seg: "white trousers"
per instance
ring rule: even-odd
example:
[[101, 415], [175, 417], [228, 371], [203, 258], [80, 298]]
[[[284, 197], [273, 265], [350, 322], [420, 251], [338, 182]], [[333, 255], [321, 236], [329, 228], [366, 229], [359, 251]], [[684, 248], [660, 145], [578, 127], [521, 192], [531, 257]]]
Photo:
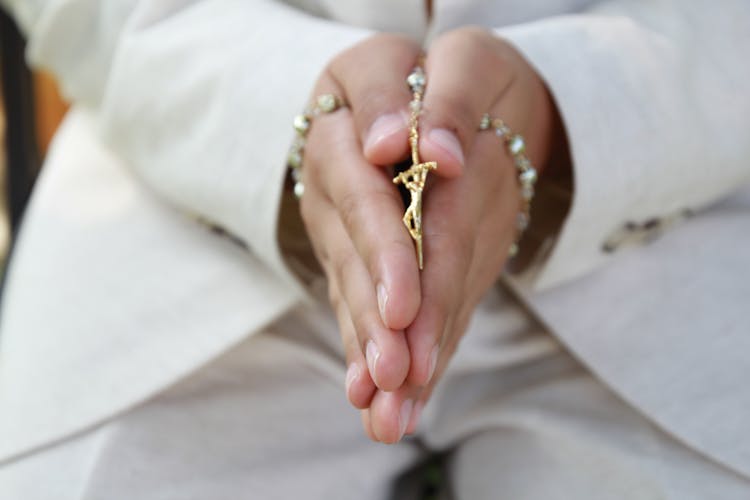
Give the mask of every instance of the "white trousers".
[[397, 490], [395, 478], [434, 452], [445, 453], [445, 498], [464, 500], [651, 500], [750, 500], [750, 482], [680, 444], [612, 394], [566, 352], [503, 290], [489, 293], [425, 412], [417, 434], [396, 445], [371, 444], [361, 429], [359, 414], [346, 403], [343, 387], [345, 365], [334, 318], [324, 303], [299, 307], [263, 333], [258, 334], [140, 407], [85, 433], [0, 468], [0, 500], [214, 500], [269, 499], [378, 500], [407, 497], [406, 490]]

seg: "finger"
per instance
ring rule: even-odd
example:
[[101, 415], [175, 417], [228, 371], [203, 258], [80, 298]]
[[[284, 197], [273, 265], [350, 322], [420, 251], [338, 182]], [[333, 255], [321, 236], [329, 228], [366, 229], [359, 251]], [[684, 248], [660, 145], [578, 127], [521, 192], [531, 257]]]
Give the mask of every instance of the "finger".
[[310, 150], [306, 152], [305, 181], [332, 201], [358, 254], [366, 265], [378, 299], [376, 305], [383, 323], [389, 328], [396, 330], [402, 329], [412, 322], [419, 307], [420, 295], [418, 266], [410, 236], [402, 221], [403, 204], [396, 188], [384, 170], [374, 168], [362, 156], [354, 133], [351, 114], [344, 112], [329, 116], [315, 124], [309, 135]]
[[[484, 218], [478, 227], [475, 255], [467, 275], [467, 282], [471, 284], [468, 288], [466, 300], [463, 307], [472, 306], [478, 303], [487, 290], [498, 278], [508, 258], [508, 250], [515, 240], [518, 231], [517, 224], [520, 201], [520, 195], [516, 180], [512, 174], [504, 177], [498, 189], [497, 195], [486, 206], [488, 217]], [[497, 165], [502, 168], [513, 169], [513, 165]]]
[[[416, 319], [407, 330], [407, 337], [412, 355], [409, 382], [413, 384], [426, 384], [434, 374], [436, 353], [440, 348], [442, 335], [455, 332], [452, 327], [457, 311], [469, 304], [472, 308], [499, 274], [516, 231], [515, 222], [519, 206], [515, 168], [502, 140], [490, 131], [473, 135], [473, 142], [467, 150], [467, 171], [462, 177], [448, 181], [437, 180], [425, 201], [425, 231], [424, 244], [434, 265], [422, 274], [422, 306]], [[520, 120], [521, 106], [509, 99], [511, 84], [496, 102], [489, 103], [484, 109], [496, 116], [504, 116], [513, 123]]]
[[410, 359], [404, 333], [388, 329], [382, 322], [378, 313], [374, 287], [364, 264], [354, 248], [333, 206], [314, 193], [309, 197], [305, 194], [305, 223], [322, 248], [321, 253], [324, 257], [323, 265], [330, 281], [334, 283], [354, 327], [360, 355], [364, 355], [370, 376], [377, 386], [384, 390], [392, 390], [398, 388], [404, 381], [408, 372]]
[[413, 67], [421, 51], [420, 47], [412, 40], [404, 36], [392, 34], [379, 34], [369, 38], [338, 56], [330, 65], [330, 74], [344, 90], [351, 105], [356, 132], [368, 162], [379, 165], [387, 165], [396, 163], [404, 158], [408, 151], [408, 119], [407, 106], [411, 96], [404, 80]]
[[[506, 250], [514, 239], [513, 225], [519, 202], [519, 195], [514, 176], [515, 171], [510, 158], [502, 155], [502, 141], [490, 134], [485, 134], [477, 137], [469, 155], [470, 174], [466, 178], [476, 177], [480, 179], [495, 178], [495, 182], [482, 184], [490, 193], [478, 214], [485, 215], [477, 220], [476, 243], [467, 274], [465, 291], [455, 313], [447, 316], [443, 336], [433, 350], [430, 365], [433, 372], [416, 399], [406, 434], [411, 434], [416, 431], [422, 411], [429, 399], [438, 381], [446, 369], [461, 338], [467, 327], [476, 305], [489, 287], [495, 282], [507, 257]], [[506, 112], [513, 118], [512, 112], [500, 103], [492, 108], [499, 113]], [[437, 316], [437, 312], [426, 312], [424, 317]], [[424, 301], [423, 310], [431, 300], [428, 295]], [[421, 349], [410, 347], [414, 351]]]
[[[459, 336], [450, 336], [444, 348], [440, 352], [435, 374], [427, 386], [423, 387], [414, 386], [407, 383], [396, 391], [388, 393], [377, 391], [373, 397], [369, 409], [363, 412], [363, 422], [366, 426], [366, 430], [372, 439], [386, 443], [394, 443], [402, 439], [404, 435], [414, 433], [418, 427], [422, 412], [430, 397], [437, 382], [446, 369], [458, 343]], [[463, 315], [458, 322], [458, 328], [465, 329], [468, 322], [469, 315]]]
[[[440, 353], [435, 373], [428, 385], [423, 388], [418, 393], [415, 400], [414, 407], [405, 434], [409, 435], [415, 434], [419, 426], [424, 408], [428, 403], [438, 382], [442, 377], [455, 351], [458, 341], [456, 336], [445, 347]], [[468, 321], [466, 316], [459, 320], [460, 328], [465, 328]]]
[[[476, 136], [467, 163], [469, 170], [466, 176], [483, 180], [482, 186], [475, 185], [474, 189], [484, 189], [484, 194], [476, 194], [485, 200], [478, 212], [474, 212], [475, 222], [474, 236], [475, 241], [473, 258], [466, 274], [467, 289], [464, 304], [477, 303], [491, 284], [496, 280], [508, 255], [508, 250], [517, 233], [516, 223], [520, 205], [520, 194], [517, 178], [517, 171], [512, 157], [508, 154], [504, 139], [497, 137], [491, 129]], [[494, 104], [489, 110], [491, 116], [506, 116], [513, 121], [516, 117], [516, 113], [512, 107], [500, 102]]]
[[329, 280], [329, 299], [336, 314], [344, 348], [347, 365], [347, 370], [345, 380], [345, 388], [347, 397], [353, 406], [359, 409], [368, 408], [376, 387], [370, 376], [364, 356], [360, 348], [355, 329], [346, 305], [341, 296], [335, 280]]
[[408, 424], [406, 428], [405, 435], [412, 435], [416, 433], [421, 417], [424, 407], [426, 403], [427, 399], [421, 399], [421, 398], [415, 402], [413, 410]]
[[411, 388], [403, 388], [392, 392], [376, 391], [368, 411], [368, 418], [372, 432], [377, 441], [390, 444], [400, 441], [404, 435], [411, 420], [415, 401], [418, 395], [418, 390]]
[[428, 78], [424, 99], [424, 116], [421, 122], [421, 132], [420, 153], [426, 158], [438, 162], [439, 168], [435, 171], [438, 175], [451, 177], [460, 174], [466, 164], [465, 160], [474, 141], [481, 118], [505, 91], [512, 80], [512, 72], [508, 70], [507, 55], [503, 45], [495, 40], [492, 35], [479, 28], [462, 28], [448, 33], [435, 41], [426, 60], [426, 70]]
[[436, 361], [443, 336], [449, 331], [455, 314], [466, 299], [467, 275], [474, 257], [477, 222], [481, 216], [487, 195], [482, 184], [487, 181], [476, 176], [467, 175], [451, 180], [437, 180], [425, 200], [423, 245], [426, 254], [430, 256], [429, 264], [422, 272], [422, 304], [415, 320], [407, 329], [406, 333], [412, 358], [408, 380], [412, 385], [425, 386], [435, 373]]

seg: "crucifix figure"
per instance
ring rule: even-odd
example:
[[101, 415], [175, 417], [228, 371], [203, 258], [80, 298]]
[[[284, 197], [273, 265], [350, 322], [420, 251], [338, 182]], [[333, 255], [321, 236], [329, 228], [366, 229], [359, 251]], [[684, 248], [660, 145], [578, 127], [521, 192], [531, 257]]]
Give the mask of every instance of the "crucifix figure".
[[409, 169], [399, 173], [393, 180], [394, 184], [403, 184], [410, 194], [410, 203], [406, 210], [402, 219], [416, 245], [416, 250], [418, 259], [419, 269], [423, 270], [422, 229], [422, 195], [428, 172], [437, 168], [437, 162], [427, 162], [413, 164]]
[[393, 179], [393, 184], [403, 184], [410, 194], [410, 204], [406, 209], [402, 220], [415, 243], [419, 269], [423, 270], [422, 219], [422, 204], [423, 192], [429, 171], [437, 169], [437, 162], [421, 162], [419, 154], [419, 117], [422, 111], [422, 102], [426, 81], [426, 77], [422, 68], [417, 66], [407, 78], [407, 83], [411, 90], [413, 96], [409, 106], [411, 110], [409, 124], [409, 141], [411, 152], [411, 167], [397, 174]]

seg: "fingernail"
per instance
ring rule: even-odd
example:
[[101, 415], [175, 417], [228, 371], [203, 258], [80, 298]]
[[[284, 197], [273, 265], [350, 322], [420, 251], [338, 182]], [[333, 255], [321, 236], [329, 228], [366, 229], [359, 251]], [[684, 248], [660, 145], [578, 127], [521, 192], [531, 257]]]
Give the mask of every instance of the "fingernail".
[[387, 291], [385, 287], [382, 283], [378, 283], [376, 289], [379, 309], [382, 321], [387, 327], [386, 314], [386, 308], [388, 300], [388, 295]]
[[424, 401], [418, 401], [415, 406], [412, 413], [410, 419], [407, 429], [410, 429], [412, 433], [415, 432], [418, 426], [422, 411], [424, 407]]
[[376, 146], [382, 140], [396, 133], [405, 129], [406, 123], [403, 117], [397, 113], [391, 113], [378, 117], [372, 124], [367, 134], [364, 144], [364, 151], [366, 153]]
[[464, 157], [461, 144], [455, 134], [445, 129], [432, 129], [428, 135], [428, 139], [454, 158], [459, 164], [464, 165]]
[[366, 350], [365, 354], [368, 366], [371, 376], [377, 385], [376, 366], [380, 353], [374, 341], [369, 340], [366, 346]]
[[353, 362], [349, 366], [347, 370], [345, 381], [346, 394], [349, 395], [350, 389], [353, 382], [359, 377], [360, 373], [360, 369], [357, 363]]
[[413, 402], [411, 399], [407, 399], [402, 403], [399, 416], [399, 427], [400, 425], [399, 440], [403, 436], [409, 423], [411, 416], [413, 406]]
[[439, 346], [435, 346], [430, 354], [428, 375], [427, 382], [428, 383], [431, 381], [435, 371], [437, 363], [439, 352]]

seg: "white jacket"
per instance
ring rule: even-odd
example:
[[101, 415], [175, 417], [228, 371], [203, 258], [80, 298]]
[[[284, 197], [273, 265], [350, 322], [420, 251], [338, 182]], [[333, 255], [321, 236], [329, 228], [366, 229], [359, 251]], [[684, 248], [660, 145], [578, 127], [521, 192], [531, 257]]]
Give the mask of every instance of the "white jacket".
[[[285, 266], [277, 245], [278, 208], [292, 116], [303, 107], [318, 73], [332, 56], [376, 30], [400, 31], [425, 41], [457, 25], [480, 24], [494, 29], [519, 49], [545, 79], [562, 113], [574, 165], [574, 198], [561, 230], [549, 234], [529, 273], [513, 281], [521, 297], [558, 337], [618, 393], [680, 439], [739, 472], [750, 475], [750, 392], [743, 387], [750, 371], [750, 320], [744, 306], [750, 296], [750, 264], [744, 244], [750, 244], [750, 197], [747, 190], [727, 199], [750, 179], [750, 64], [750, 4], [743, 0], [716, 3], [703, 0], [539, 1], [435, 0], [433, 20], [428, 25], [421, 0], [174, 0], [167, 3], [131, 0], [0, 0], [12, 8], [29, 37], [29, 60], [54, 71], [75, 108], [58, 134], [26, 217], [9, 273], [0, 328], [0, 462], [58, 440], [131, 408], [260, 329], [305, 296]], [[652, 243], [647, 236], [654, 221], [671, 221], [687, 209], [698, 214]], [[248, 251], [215, 234], [195, 218], [220, 226], [246, 244]]]

